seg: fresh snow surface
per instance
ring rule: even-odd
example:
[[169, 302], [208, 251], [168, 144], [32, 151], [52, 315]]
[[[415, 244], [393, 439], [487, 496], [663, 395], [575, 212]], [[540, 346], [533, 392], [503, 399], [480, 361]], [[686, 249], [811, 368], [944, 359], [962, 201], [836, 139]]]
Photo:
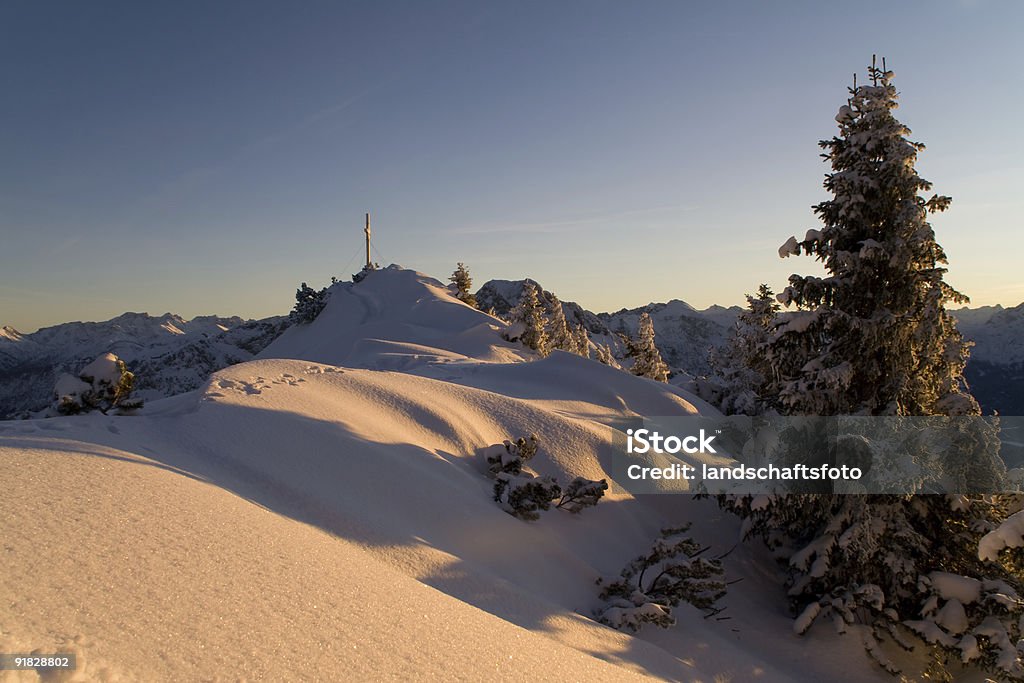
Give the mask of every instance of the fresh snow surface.
[[642, 675], [679, 681], [891, 681], [869, 663], [858, 644], [819, 626], [795, 637], [775, 564], [766, 550], [744, 543], [723, 560], [731, 586], [718, 619], [681, 605], [673, 629], [646, 628], [635, 637], [595, 623], [598, 576], [615, 576], [629, 560], [647, 551], [661, 528], [692, 521], [694, 538], [723, 555], [738, 542], [739, 524], [712, 502], [683, 496], [632, 497], [614, 485], [599, 505], [575, 516], [553, 509], [531, 524], [500, 510], [477, 454], [502, 440], [536, 432], [542, 444], [530, 467], [559, 479], [607, 477], [611, 423], [636, 414], [686, 414], [708, 409], [678, 388], [629, 375], [561, 352], [541, 361], [499, 338], [502, 323], [456, 301], [438, 281], [397, 268], [371, 273], [360, 285], [337, 286], [318, 320], [289, 330], [257, 359], [216, 372], [199, 391], [149, 403], [137, 417], [89, 415], [0, 423], [0, 555], [0, 652], [71, 649], [81, 656], [77, 680], [149, 681], [208, 680], [628, 680]]

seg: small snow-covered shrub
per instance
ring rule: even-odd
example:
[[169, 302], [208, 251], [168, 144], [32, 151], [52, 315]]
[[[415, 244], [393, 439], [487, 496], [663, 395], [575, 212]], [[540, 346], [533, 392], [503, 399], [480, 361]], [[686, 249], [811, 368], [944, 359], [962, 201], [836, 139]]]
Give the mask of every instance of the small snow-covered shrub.
[[647, 622], [666, 628], [675, 624], [672, 609], [683, 601], [711, 614], [718, 612], [714, 604], [727, 592], [721, 560], [700, 557], [708, 548], [703, 548], [686, 534], [690, 525], [681, 527], [664, 529], [648, 554], [639, 556], [626, 566], [618, 579], [610, 582], [599, 578], [597, 582], [602, 589], [599, 597], [607, 603], [596, 615], [599, 621], [614, 628], [638, 631]]
[[116, 408], [122, 413], [140, 408], [143, 404], [141, 399], [130, 397], [134, 387], [135, 376], [127, 368], [124, 362], [112, 353], [105, 353], [84, 367], [77, 376], [64, 373], [58, 379], [54, 388], [54, 410], [60, 415], [71, 415], [96, 410], [106, 413], [110, 410]]
[[595, 506], [608, 487], [607, 480], [594, 481], [578, 476], [564, 490], [554, 477], [540, 476], [526, 468], [525, 464], [537, 454], [540, 439], [533, 433], [528, 437], [520, 437], [514, 441], [508, 440], [485, 449], [482, 454], [490, 474], [495, 478], [494, 499], [508, 513], [525, 520], [535, 520], [554, 503], [555, 507], [576, 514], [586, 507]]
[[535, 520], [539, 518], [539, 512], [550, 508], [553, 503], [556, 508], [577, 514], [587, 507], [596, 505], [608, 487], [606, 480], [593, 481], [580, 477], [575, 478], [564, 491], [558, 482], [552, 477], [534, 475], [528, 472], [513, 474], [506, 472], [500, 472], [496, 475], [495, 500], [509, 513], [522, 519]]
[[303, 281], [300, 288], [296, 290], [296, 303], [289, 316], [289, 320], [294, 324], [309, 323], [316, 319], [325, 306], [328, 298], [327, 288], [316, 291], [310, 287]]
[[608, 488], [608, 482], [603, 479], [596, 481], [577, 476], [563, 491], [556, 507], [577, 515], [584, 507], [595, 506]]
[[485, 451], [484, 456], [490, 472], [494, 475], [505, 473], [513, 475], [518, 475], [522, 472], [524, 463], [536, 455], [539, 439], [534, 433], [527, 437], [521, 437], [514, 441], [506, 440], [500, 445], [493, 446]]
[[548, 510], [554, 500], [561, 496], [561, 488], [553, 477], [537, 476], [525, 472], [517, 475], [501, 472], [497, 475], [494, 490], [494, 499], [508, 513], [521, 519], [532, 521], [538, 519], [541, 511]]

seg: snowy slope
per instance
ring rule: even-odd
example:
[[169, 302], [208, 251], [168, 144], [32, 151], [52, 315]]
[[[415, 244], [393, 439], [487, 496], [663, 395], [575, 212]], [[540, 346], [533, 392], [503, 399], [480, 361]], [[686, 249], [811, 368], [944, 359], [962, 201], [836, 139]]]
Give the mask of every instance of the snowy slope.
[[0, 513], [8, 562], [1, 576], [0, 649], [7, 652], [70, 650], [78, 653], [82, 680], [152, 681], [212, 680], [217, 676], [263, 680], [358, 680], [450, 678], [453, 670], [475, 671], [480, 677], [629, 680], [634, 667], [615, 666], [580, 651], [586, 647], [611, 653], [627, 648], [627, 638], [608, 633], [580, 634], [578, 649], [521, 627], [419, 582], [366, 551], [360, 543], [340, 538], [129, 451], [75, 441], [4, 439], [0, 462], [4, 477], [15, 489]]
[[[597, 425], [524, 400], [401, 373], [345, 369], [299, 361], [267, 360], [241, 364], [216, 374], [204, 391], [154, 403], [145, 417], [121, 418], [97, 416], [5, 423], [0, 434], [0, 470], [14, 492], [0, 512], [0, 527], [8, 552], [0, 595], [33, 597], [0, 603], [0, 623], [12, 639], [40, 648], [62, 635], [83, 636], [86, 656], [132, 680], [192, 680], [219, 675], [291, 679], [328, 671], [363, 677], [462, 675], [473, 680], [496, 674], [497, 662], [509, 662], [499, 678], [563, 671], [563, 677], [617, 680], [633, 670], [676, 680], [710, 680], [716, 671], [744, 681], [758, 671], [762, 680], [791, 680], [783, 660], [768, 652], [750, 653], [765, 626], [763, 619], [711, 623], [685, 611], [674, 635], [649, 633], [658, 645], [604, 628], [585, 617], [597, 604], [593, 579], [616, 573], [668, 521], [657, 508], [619, 493], [579, 517], [556, 512], [534, 525], [507, 516], [490, 499], [490, 486], [473, 456], [477, 448], [530, 428], [549, 445], [536, 469], [547, 474], [601, 476], [606, 436]], [[788, 622], [781, 610], [772, 629], [785, 629]], [[555, 381], [539, 392], [557, 395]], [[719, 514], [706, 504], [698, 514]], [[594, 658], [616, 663], [610, 670]]]
[[793, 637], [774, 563], [754, 547], [740, 546], [724, 560], [732, 585], [721, 622], [684, 607], [673, 630], [646, 629], [636, 638], [604, 627], [589, 618], [598, 604], [595, 577], [612, 575], [647, 548], [661, 527], [692, 520], [696, 538], [723, 554], [738, 540], [737, 523], [711, 503], [677, 496], [634, 497], [615, 489], [597, 506], [576, 517], [554, 509], [534, 524], [514, 519], [495, 505], [477, 451], [510, 436], [537, 432], [544, 447], [533, 463], [542, 475], [606, 477], [611, 423], [628, 414], [690, 414], [703, 407], [684, 392], [563, 353], [541, 361], [499, 339], [500, 322], [460, 304], [439, 282], [410, 271], [384, 270], [355, 285], [337, 288], [317, 321], [288, 330], [257, 359], [219, 371], [198, 391], [151, 403], [136, 417], [85, 416], [0, 423], [0, 478], [6, 485], [0, 520], [4, 565], [0, 577], [0, 649], [52, 649], [73, 638], [91, 679], [130, 680], [362, 680], [438, 678], [444, 680], [625, 680], [636, 674], [686, 681], [890, 680], [868, 664], [859, 647], [820, 630], [804, 638]]

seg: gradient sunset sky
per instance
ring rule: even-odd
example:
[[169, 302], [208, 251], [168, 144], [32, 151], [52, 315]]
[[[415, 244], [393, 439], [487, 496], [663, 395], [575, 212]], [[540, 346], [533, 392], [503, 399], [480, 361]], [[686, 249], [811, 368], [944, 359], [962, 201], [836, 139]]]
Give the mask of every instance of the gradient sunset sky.
[[779, 260], [777, 247], [818, 224], [809, 207], [825, 197], [818, 139], [830, 137], [854, 71], [863, 75], [873, 53], [886, 56], [902, 98], [897, 115], [926, 146], [917, 169], [954, 203], [932, 223], [951, 260], [948, 281], [981, 305], [1016, 305], [1024, 299], [1024, 137], [1021, 133], [1024, 3], [1016, 2], [350, 2], [15, 2], [0, 4], [0, 322], [26, 332], [63, 321], [107, 319], [125, 311], [262, 316], [287, 313], [300, 280], [317, 287], [360, 268], [363, 212], [372, 212], [377, 261], [404, 265], [443, 279], [463, 260], [476, 280], [534, 278], [563, 298], [600, 312], [678, 298], [698, 307], [738, 304], [763, 281], [780, 290], [791, 272], [815, 272], [811, 258]]

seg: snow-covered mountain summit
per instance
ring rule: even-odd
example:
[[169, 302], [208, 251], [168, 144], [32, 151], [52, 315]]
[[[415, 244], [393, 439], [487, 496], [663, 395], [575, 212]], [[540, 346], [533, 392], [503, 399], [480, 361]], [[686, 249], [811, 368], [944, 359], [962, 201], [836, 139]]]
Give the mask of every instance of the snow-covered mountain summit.
[[259, 358], [296, 358], [351, 367], [379, 369], [402, 369], [411, 365], [465, 361], [506, 362], [522, 361], [528, 354], [522, 346], [503, 341], [497, 332], [507, 327], [503, 322], [460, 301], [452, 295], [448, 287], [429, 276], [393, 265], [385, 269], [370, 272], [359, 283], [339, 282], [328, 288], [329, 298], [325, 308], [312, 323], [292, 326], [260, 353]]
[[326, 307], [312, 323], [292, 326], [258, 355], [258, 359], [292, 358], [347, 367], [402, 372], [523, 398], [553, 401], [580, 414], [594, 414], [593, 402], [617, 418], [647, 414], [691, 414], [705, 403], [676, 387], [639, 379], [615, 369], [560, 351], [542, 360], [521, 345], [504, 340], [500, 333], [508, 326], [499, 319], [471, 307], [456, 298], [449, 287], [422, 273], [393, 266], [370, 273], [359, 283], [342, 282], [331, 286]]

